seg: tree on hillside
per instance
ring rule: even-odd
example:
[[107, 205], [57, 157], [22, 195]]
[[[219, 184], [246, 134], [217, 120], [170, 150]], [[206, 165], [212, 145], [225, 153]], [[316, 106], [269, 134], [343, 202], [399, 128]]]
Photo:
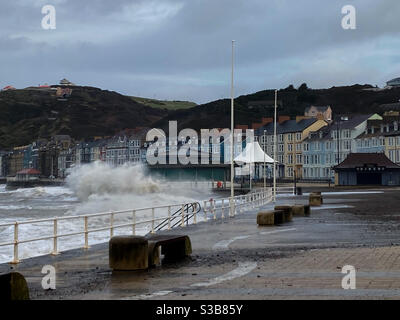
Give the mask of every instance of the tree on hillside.
[[308, 90], [308, 87], [306, 83], [302, 83], [298, 89], [300, 91], [304, 91]]

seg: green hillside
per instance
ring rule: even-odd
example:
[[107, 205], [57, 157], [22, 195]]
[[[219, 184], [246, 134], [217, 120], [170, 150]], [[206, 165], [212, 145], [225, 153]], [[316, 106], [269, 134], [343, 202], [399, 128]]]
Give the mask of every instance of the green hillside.
[[129, 97], [131, 98], [135, 101], [144, 105], [154, 108], [173, 110], [186, 109], [194, 107], [197, 105], [196, 103], [187, 101], [179, 101], [175, 100], [173, 101], [152, 99], [139, 97]]

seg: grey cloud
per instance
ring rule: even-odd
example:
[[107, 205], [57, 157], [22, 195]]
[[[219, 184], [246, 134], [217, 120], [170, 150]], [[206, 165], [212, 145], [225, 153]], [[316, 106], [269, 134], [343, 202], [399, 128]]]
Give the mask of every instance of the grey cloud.
[[[29, 1], [9, 2], [3, 5], [0, 14], [0, 70], [2, 76], [20, 86], [39, 78], [58, 79], [65, 76], [78, 83], [101, 86], [122, 92], [135, 94], [140, 93], [179, 99], [190, 94], [192, 100], [203, 102], [229, 94], [230, 43], [232, 38], [236, 40], [237, 92], [242, 93], [303, 81], [325, 86], [329, 83], [351, 81], [368, 77], [364, 82], [375, 82], [394, 72], [389, 65], [399, 48], [397, 43], [385, 54], [374, 48], [392, 37], [397, 37], [400, 31], [400, 1], [354, 0], [350, 1], [336, 0], [267, 1], [263, 0], [236, 1], [232, 0], [200, 0], [84, 1], [70, 0], [57, 3], [57, 31], [45, 31], [40, 29], [41, 14], [38, 6]], [[181, 4], [181, 8], [166, 18], [154, 21], [130, 22], [128, 10], [133, 3], [150, 17], [155, 7], [163, 10]], [[341, 28], [341, 7], [350, 3], [357, 8], [357, 30], [346, 31]], [[370, 44], [368, 54], [377, 58], [376, 72], [365, 72], [365, 44]], [[346, 53], [351, 53], [354, 67], [349, 76], [341, 76], [337, 71], [346, 67]], [[308, 70], [320, 65], [313, 63], [319, 59], [330, 62], [322, 70]], [[15, 68], [26, 71], [29, 75], [21, 75], [22, 71], [14, 73]], [[381, 61], [389, 61], [382, 67]]]

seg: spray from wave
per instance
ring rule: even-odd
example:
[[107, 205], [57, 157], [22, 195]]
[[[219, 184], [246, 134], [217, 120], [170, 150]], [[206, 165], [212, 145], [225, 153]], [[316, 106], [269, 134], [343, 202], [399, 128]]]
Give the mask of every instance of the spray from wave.
[[126, 165], [118, 167], [112, 167], [104, 163], [98, 162], [93, 163], [93, 164], [81, 166], [71, 171], [69, 176], [67, 178], [67, 184], [71, 190], [73, 190], [80, 200], [87, 200], [91, 195], [122, 194], [134, 194], [141, 195], [149, 193], [154, 193], [160, 191], [159, 183], [148, 176], [145, 176], [145, 171], [142, 165], [138, 165], [132, 166]]
[[103, 212], [113, 210], [127, 210], [148, 207], [153, 207], [179, 203], [181, 204], [201, 200], [208, 199], [210, 195], [210, 187], [196, 188], [188, 188], [183, 181], [178, 182], [168, 181], [151, 177], [143, 165], [127, 165], [116, 167], [100, 162], [96, 162], [72, 169], [67, 179], [67, 185], [82, 202], [67, 214], [81, 214]]

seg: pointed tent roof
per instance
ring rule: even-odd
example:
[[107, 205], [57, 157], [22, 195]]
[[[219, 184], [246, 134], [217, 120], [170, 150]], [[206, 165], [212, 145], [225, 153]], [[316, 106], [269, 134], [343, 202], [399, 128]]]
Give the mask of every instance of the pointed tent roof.
[[274, 163], [274, 159], [273, 159], [262, 150], [258, 142], [248, 142], [246, 145], [245, 150], [233, 160], [238, 164], [249, 163], [263, 163], [265, 159], [265, 163]]

